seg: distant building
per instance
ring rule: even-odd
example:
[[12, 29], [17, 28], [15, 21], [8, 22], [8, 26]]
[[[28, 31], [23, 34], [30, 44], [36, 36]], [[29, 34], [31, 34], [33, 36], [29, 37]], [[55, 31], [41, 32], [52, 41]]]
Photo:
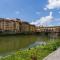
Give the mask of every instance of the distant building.
[[28, 33], [41, 32], [60, 32], [60, 26], [55, 26], [49, 27], [37, 26], [29, 24], [28, 22], [22, 21], [19, 19], [18, 18], [14, 19], [4, 18], [0, 18], [0, 32], [9, 32], [22, 33]]
[[36, 26], [34, 25], [30, 25], [29, 28], [30, 32], [36, 32]]
[[21, 27], [21, 32], [29, 32], [29, 25], [31, 25], [27, 22], [22, 22]]

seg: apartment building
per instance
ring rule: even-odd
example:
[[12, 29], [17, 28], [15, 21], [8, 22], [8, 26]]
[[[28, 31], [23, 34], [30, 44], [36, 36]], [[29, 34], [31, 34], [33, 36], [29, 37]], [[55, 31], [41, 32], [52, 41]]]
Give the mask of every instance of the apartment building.
[[36, 26], [34, 25], [30, 25], [29, 28], [30, 32], [36, 32]]
[[15, 30], [17, 33], [21, 32], [22, 25], [22, 21], [21, 23], [20, 19], [13, 20], [15, 21], [15, 27], [14, 25]]
[[29, 25], [31, 25], [27, 22], [22, 22], [21, 27], [21, 32], [29, 32]]

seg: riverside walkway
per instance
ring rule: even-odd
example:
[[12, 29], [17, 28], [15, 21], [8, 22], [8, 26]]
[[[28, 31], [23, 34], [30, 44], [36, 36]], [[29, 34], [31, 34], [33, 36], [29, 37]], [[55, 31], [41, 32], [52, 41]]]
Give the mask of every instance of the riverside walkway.
[[60, 60], [60, 48], [57, 49], [57, 50], [50, 54], [46, 57], [42, 60]]

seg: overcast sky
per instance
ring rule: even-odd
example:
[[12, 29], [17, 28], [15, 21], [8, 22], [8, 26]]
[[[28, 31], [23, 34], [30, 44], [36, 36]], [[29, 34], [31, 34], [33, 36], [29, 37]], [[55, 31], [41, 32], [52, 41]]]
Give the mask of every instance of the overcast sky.
[[31, 23], [32, 24], [39, 25], [50, 26], [54, 26], [52, 25], [56, 26], [54, 25], [60, 25], [60, 0], [0, 0], [0, 18], [19, 18], [25, 21], [27, 21]]

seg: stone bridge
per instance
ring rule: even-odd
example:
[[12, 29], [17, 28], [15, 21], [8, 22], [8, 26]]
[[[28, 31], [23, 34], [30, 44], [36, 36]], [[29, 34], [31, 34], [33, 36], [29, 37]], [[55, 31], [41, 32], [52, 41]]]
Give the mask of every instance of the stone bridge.
[[60, 35], [60, 26], [56, 26], [52, 27], [38, 27], [37, 32], [37, 33], [41, 33], [49, 35], [49, 34], [53, 34]]

